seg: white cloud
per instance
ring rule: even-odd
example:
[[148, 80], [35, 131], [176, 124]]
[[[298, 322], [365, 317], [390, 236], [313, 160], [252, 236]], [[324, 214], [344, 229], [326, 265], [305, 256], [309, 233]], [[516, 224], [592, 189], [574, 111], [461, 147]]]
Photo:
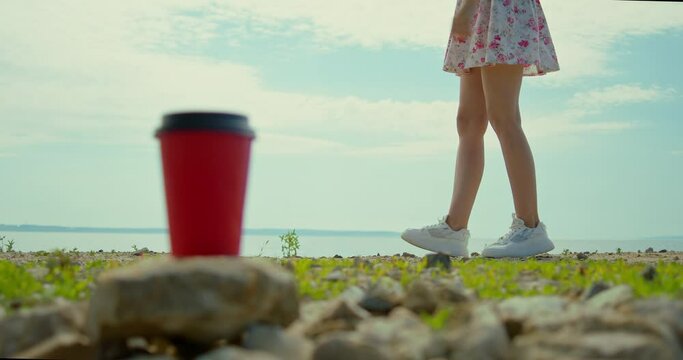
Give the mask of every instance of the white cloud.
[[[101, 2], [66, 0], [40, 1], [0, 1], [0, 12], [6, 15], [0, 25], [0, 118], [3, 130], [0, 134], [0, 150], [50, 141], [153, 145], [151, 138], [162, 111], [205, 109], [236, 111], [249, 115], [263, 142], [257, 147], [266, 153], [328, 151], [353, 155], [424, 155], [447, 151], [457, 139], [455, 124], [456, 102], [413, 102], [386, 100], [374, 101], [353, 97], [337, 98], [319, 95], [272, 91], [266, 87], [258, 69], [245, 65], [196, 57], [171, 55], [151, 51], [161, 45], [171, 48], [183, 47], [211, 39], [224, 21], [249, 19], [255, 26], [231, 30], [236, 39], [251, 31], [267, 33], [279, 29], [311, 33], [321, 45], [333, 47], [348, 44], [376, 47], [386, 45], [443, 47], [455, 2], [439, 0], [428, 7], [414, 1], [372, 1], [321, 2], [294, 0], [285, 2], [236, 0], [217, 3], [207, 0], [164, 0]], [[602, 72], [611, 40], [626, 34], [648, 33], [681, 25], [683, 21], [658, 7], [642, 7], [610, 3], [619, 20], [611, 17], [593, 25], [598, 9], [604, 10], [608, 5], [590, 2], [591, 11], [583, 11], [586, 1], [568, 3], [547, 1], [546, 8], [553, 35], [558, 34], [561, 54], [567, 48], [564, 71], [572, 76], [585, 76]], [[547, 117], [524, 119], [529, 137], [547, 137], [580, 131], [619, 130], [632, 126], [618, 122], [581, 124], [582, 113], [566, 112], [549, 121]], [[187, 11], [205, 11], [207, 15], [199, 18], [186, 15]], [[603, 89], [602, 98], [611, 101], [610, 92]], [[632, 19], [633, 9], [639, 9], [639, 20]], [[491, 130], [487, 139], [496, 141]]]
[[632, 103], [648, 102], [668, 98], [674, 95], [676, 92], [673, 88], [665, 89], [655, 86], [645, 88], [638, 85], [620, 84], [611, 86], [577, 93], [570, 99], [570, 104], [576, 106], [598, 107]]
[[255, 152], [270, 155], [281, 155], [306, 154], [314, 150], [319, 153], [333, 153], [343, 151], [348, 151], [348, 146], [338, 142], [315, 138], [267, 133], [258, 134], [253, 146]]
[[[203, 17], [185, 18], [186, 26], [176, 24], [174, 33], [176, 38], [186, 33], [188, 29], [204, 29], [206, 37], [217, 29], [225, 30], [217, 25], [226, 21], [237, 20], [251, 24], [248, 30], [243, 28], [231, 34], [232, 38], [257, 33], [268, 35], [277, 34], [309, 34], [322, 50], [328, 50], [347, 45], [358, 45], [370, 48], [377, 48], [388, 45], [400, 47], [428, 47], [445, 49], [456, 2], [451, 0], [432, 1], [427, 4], [413, 0], [396, 1], [392, 0], [350, 0], [339, 2], [323, 2], [311, 0], [270, 1], [256, 0], [234, 0], [210, 3], [200, 0], [185, 2], [185, 9], [200, 10], [209, 15]], [[660, 33], [674, 29], [683, 29], [683, 11], [676, 3], [626, 2], [583, 0], [567, 1], [549, 0], [542, 2], [560, 62], [561, 70], [549, 76], [541, 77], [537, 83], [544, 85], [557, 85], [578, 80], [589, 76], [606, 76], [616, 74], [611, 65], [612, 61], [620, 60], [620, 54], [614, 54], [614, 46], [618, 40], [628, 36], [639, 36]], [[168, 40], [168, 33], [160, 32], [156, 44], [165, 44]]]

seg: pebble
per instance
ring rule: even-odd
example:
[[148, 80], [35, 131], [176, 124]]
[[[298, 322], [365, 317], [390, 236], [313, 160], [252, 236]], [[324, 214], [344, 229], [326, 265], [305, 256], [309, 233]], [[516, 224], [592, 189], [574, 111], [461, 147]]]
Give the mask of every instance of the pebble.
[[328, 281], [341, 281], [346, 279], [346, 275], [340, 270], [339, 269], [335, 269], [326, 275], [324, 279]]
[[438, 294], [439, 290], [431, 280], [431, 279], [420, 278], [420, 279], [415, 280], [409, 288], [406, 295], [403, 305], [407, 308], [418, 314], [424, 312], [432, 314], [434, 312], [439, 302], [439, 298]]
[[585, 260], [589, 258], [588, 254], [582, 253], [578, 253], [576, 256], [577, 259], [580, 260]]
[[313, 359], [329, 360], [342, 359], [382, 360], [397, 359], [429, 359], [447, 356], [447, 348], [445, 343], [438, 337], [434, 335], [429, 327], [416, 315], [407, 309], [400, 307], [395, 309], [386, 317], [371, 317], [359, 323], [356, 331], [341, 331], [321, 337], [313, 354]]
[[143, 247], [143, 248], [138, 250], [133, 253], [133, 255], [138, 256], [143, 256], [145, 254], [151, 253], [151, 252], [147, 247]]
[[472, 309], [469, 322], [454, 329], [449, 329], [444, 336], [450, 351], [450, 359], [506, 359], [508, 353], [510, 342], [508, 335], [504, 326], [500, 320], [496, 315], [493, 306], [486, 304], [481, 304], [476, 306]]
[[283, 360], [291, 360], [310, 359], [313, 349], [313, 345], [312, 341], [302, 336], [298, 336], [284, 332], [282, 327], [276, 325], [262, 324], [255, 324], [248, 327], [243, 334], [241, 345], [246, 349], [263, 351]]
[[610, 286], [604, 282], [602, 281], [596, 281], [583, 293], [582, 300], [585, 301], [593, 297], [599, 293], [610, 288]]
[[650, 281], [654, 280], [654, 279], [657, 274], [656, 268], [654, 266], [650, 265], [648, 265], [643, 271], [641, 274], [645, 280]]
[[262, 351], [247, 350], [236, 346], [228, 346], [226, 347], [222, 347], [196, 357], [196, 360], [281, 360], [281, 358], [270, 354], [270, 353]]
[[592, 309], [599, 309], [614, 308], [633, 299], [634, 297], [633, 291], [629, 285], [618, 285], [606, 290], [602, 291], [588, 299], [586, 303], [587, 308]]
[[389, 277], [385, 276], [380, 278], [372, 284], [359, 304], [363, 308], [374, 313], [387, 313], [402, 302], [405, 296], [404, 290], [399, 282]]
[[429, 268], [442, 266], [446, 270], [450, 271], [451, 267], [451, 260], [450, 256], [445, 254], [439, 253], [435, 253], [433, 254], [429, 254], [425, 255], [427, 262], [426, 268]]

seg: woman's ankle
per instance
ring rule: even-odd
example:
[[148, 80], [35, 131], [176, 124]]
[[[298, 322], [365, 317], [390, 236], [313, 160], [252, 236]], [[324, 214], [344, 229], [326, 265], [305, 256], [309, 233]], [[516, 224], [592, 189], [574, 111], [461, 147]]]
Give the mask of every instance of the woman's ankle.
[[450, 215], [448, 215], [446, 220], [446, 224], [451, 228], [451, 230], [457, 231], [468, 228], [467, 227], [467, 224], [459, 223], [455, 218], [456, 221], [452, 221]]

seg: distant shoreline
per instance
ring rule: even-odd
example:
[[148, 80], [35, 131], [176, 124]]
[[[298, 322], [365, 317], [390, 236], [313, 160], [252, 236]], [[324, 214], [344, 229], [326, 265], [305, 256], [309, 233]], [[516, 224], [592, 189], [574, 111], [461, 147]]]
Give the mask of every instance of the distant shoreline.
[[[73, 227], [42, 225], [8, 225], [0, 224], [0, 232], [49, 232], [72, 233], [95, 233], [118, 234], [166, 234], [168, 231], [164, 228], [110, 228], [88, 227]], [[380, 231], [363, 231], [341, 230], [298, 229], [295, 229], [298, 234], [304, 236], [349, 236], [382, 237], [395, 237], [400, 235], [400, 232]], [[243, 233], [246, 235], [278, 236], [294, 229], [265, 228], [267, 229], [245, 229]]]
[[[2, 232], [43, 232], [66, 233], [89, 233], [112, 234], [167, 234], [167, 228], [117, 228], [95, 227], [76, 227], [24, 224], [26, 225], [12, 225], [0, 224], [0, 236]], [[295, 229], [298, 235], [307, 236], [328, 237], [399, 237], [401, 232], [383, 231], [338, 230], [304, 229]], [[291, 228], [264, 228], [260, 229], [244, 229], [243, 235], [278, 236], [294, 229]], [[632, 239], [620, 239], [624, 241], [683, 241], [683, 235], [672, 235], [668, 236], [660, 236], [644, 237]]]

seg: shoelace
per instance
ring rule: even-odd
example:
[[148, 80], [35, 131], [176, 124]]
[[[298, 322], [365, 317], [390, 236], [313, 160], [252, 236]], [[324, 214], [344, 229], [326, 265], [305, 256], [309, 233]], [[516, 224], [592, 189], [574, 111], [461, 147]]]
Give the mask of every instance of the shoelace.
[[514, 233], [515, 233], [524, 229], [524, 224], [513, 224], [505, 235], [501, 236], [494, 244], [503, 245], [507, 244]]
[[445, 224], [446, 218], [446, 216], [442, 216], [444, 217], [437, 219], [438, 223], [431, 225], [426, 226], [425, 229], [431, 229], [441, 227]]

